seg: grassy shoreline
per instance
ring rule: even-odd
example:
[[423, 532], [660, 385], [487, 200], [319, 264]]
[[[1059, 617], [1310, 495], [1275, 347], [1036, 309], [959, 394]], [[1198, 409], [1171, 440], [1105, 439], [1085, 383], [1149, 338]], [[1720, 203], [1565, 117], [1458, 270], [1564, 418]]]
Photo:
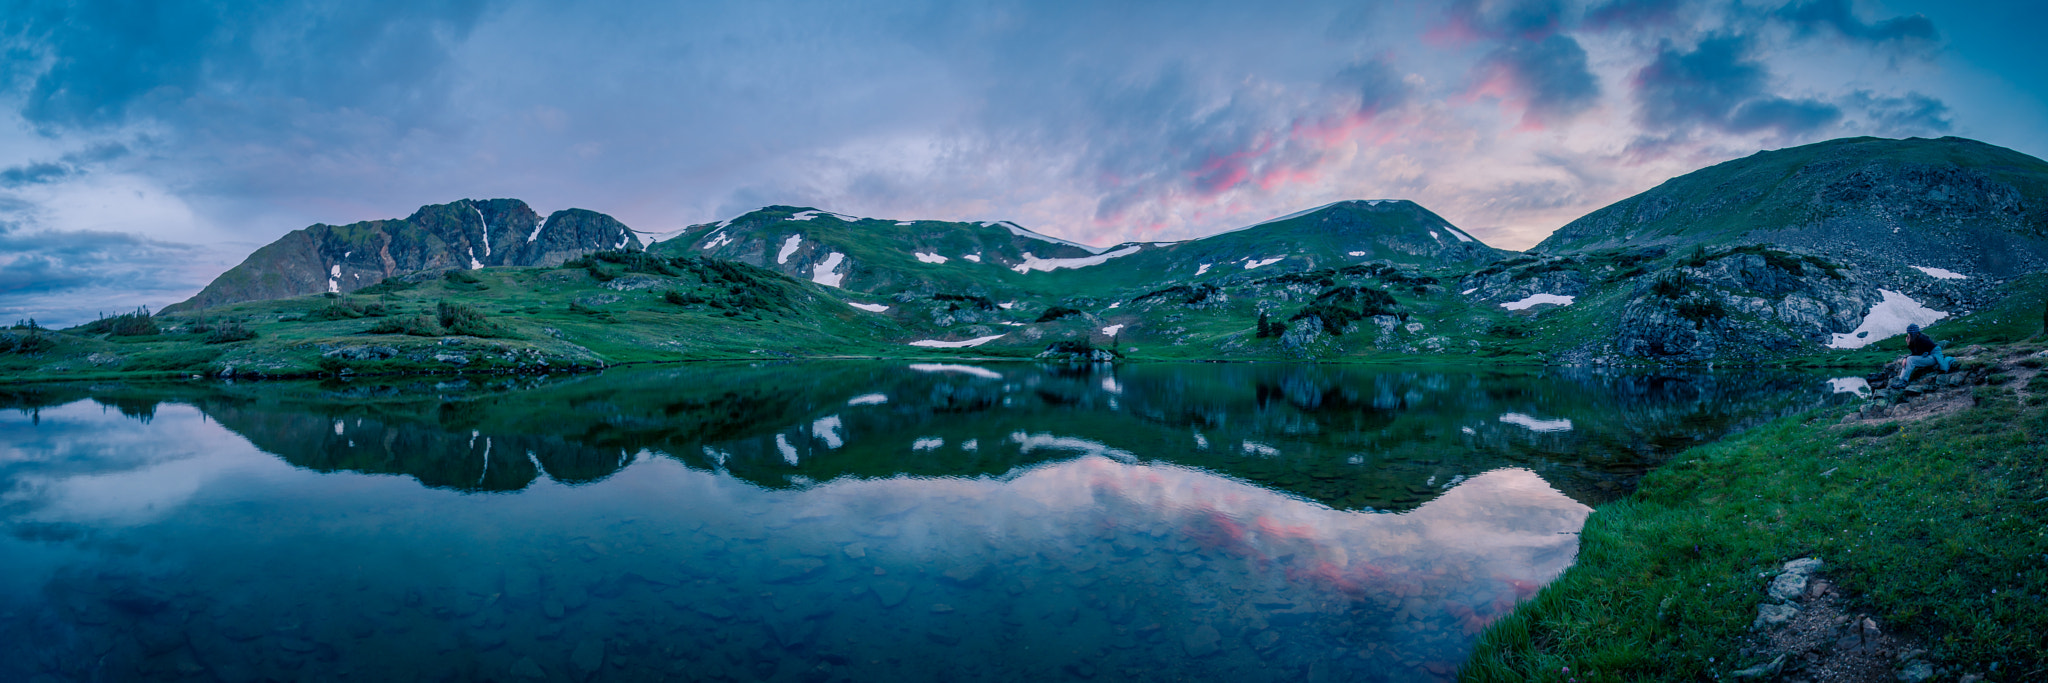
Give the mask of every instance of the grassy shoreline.
[[1715, 680], [1764, 661], [1747, 647], [1758, 635], [1751, 628], [1771, 577], [1785, 561], [1803, 557], [1824, 558], [1828, 575], [1855, 606], [1928, 648], [1943, 681], [1975, 673], [1989, 680], [2031, 680], [2048, 668], [2048, 535], [2038, 523], [2048, 512], [2048, 377], [2042, 340], [1977, 349], [1977, 384], [1949, 391], [1958, 409], [1946, 414], [1843, 423], [1850, 408], [1824, 409], [1786, 418], [1687, 452], [1646, 476], [1633, 496], [1598, 508], [1585, 525], [1578, 561], [1569, 571], [1488, 630], [1460, 675], [1468, 681], [1568, 681]]

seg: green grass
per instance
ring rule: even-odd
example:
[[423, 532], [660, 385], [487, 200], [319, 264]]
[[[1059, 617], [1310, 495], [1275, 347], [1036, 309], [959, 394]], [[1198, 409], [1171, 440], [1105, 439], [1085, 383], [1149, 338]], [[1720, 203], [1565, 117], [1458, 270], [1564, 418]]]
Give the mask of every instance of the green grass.
[[2037, 522], [2048, 512], [2048, 479], [2041, 453], [2048, 448], [2048, 407], [2022, 405], [2007, 388], [1978, 389], [1980, 405], [1952, 416], [1900, 427], [1835, 427], [1840, 408], [1784, 419], [1681, 456], [1645, 478], [1631, 498], [1601, 507], [1587, 520], [1576, 565], [1485, 634], [1462, 675], [1470, 681], [1610, 681], [1703, 680], [1758, 663], [1737, 657], [1771, 571], [1788, 559], [1821, 556], [1828, 575], [1891, 628], [1924, 639], [1938, 660], [1981, 673], [1998, 661], [2005, 680], [2048, 667], [2048, 603], [2048, 535]]

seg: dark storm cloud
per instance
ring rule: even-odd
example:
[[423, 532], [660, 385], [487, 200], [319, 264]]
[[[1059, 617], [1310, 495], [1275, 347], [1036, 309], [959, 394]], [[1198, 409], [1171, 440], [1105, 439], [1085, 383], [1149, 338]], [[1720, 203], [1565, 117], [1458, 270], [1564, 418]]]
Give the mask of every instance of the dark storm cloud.
[[1832, 33], [1852, 40], [1883, 44], [1897, 44], [1918, 42], [1931, 43], [1939, 39], [1939, 33], [1931, 20], [1921, 15], [1903, 16], [1870, 23], [1857, 17], [1849, 0], [1810, 0], [1788, 4], [1772, 15], [1805, 35]]
[[0, 223], [0, 295], [13, 297], [88, 289], [179, 290], [191, 285], [188, 277], [181, 272], [183, 262], [198, 252], [193, 246], [153, 240], [126, 233], [99, 231], [58, 231], [33, 229], [16, 222]]
[[86, 166], [114, 160], [126, 155], [129, 150], [125, 145], [118, 143], [100, 143], [79, 151], [65, 154], [59, 162], [34, 162], [0, 169], [0, 188], [14, 189], [29, 185], [52, 183], [81, 175], [87, 172]]
[[1869, 123], [1875, 133], [1891, 136], [1908, 136], [1948, 133], [1952, 127], [1952, 113], [1949, 107], [1939, 99], [1916, 92], [1910, 92], [1900, 96], [1880, 96], [1866, 90], [1858, 90], [1845, 97], [1845, 106], [1860, 113]]
[[1418, 95], [1417, 88], [1408, 82], [1392, 65], [1388, 59], [1378, 58], [1349, 66], [1339, 71], [1332, 81], [1332, 85], [1341, 90], [1354, 94], [1358, 97], [1358, 114], [1369, 117], [1376, 116], [1399, 108], [1415, 99]]
[[[46, 127], [78, 128], [120, 124], [136, 116], [177, 120], [190, 126], [208, 123], [188, 116], [192, 104], [211, 100], [208, 112], [255, 114], [269, 101], [298, 100], [318, 106], [351, 106], [373, 101], [389, 107], [432, 97], [432, 92], [413, 89], [447, 60], [448, 44], [461, 38], [483, 13], [482, 3], [472, 0], [399, 0], [323, 3], [273, 2], [125, 2], [118, 0], [88, 0], [75, 3], [30, 2], [10, 9], [0, 20], [0, 34], [16, 38], [9, 51], [47, 61], [48, 68], [13, 85], [26, 99], [20, 111], [29, 122]], [[233, 127], [238, 120], [217, 120], [214, 125]]]
[[1745, 102], [1730, 113], [1725, 123], [1725, 130], [1741, 133], [1770, 130], [1785, 133], [1799, 133], [1817, 130], [1833, 124], [1842, 119], [1842, 110], [1835, 105], [1810, 99], [1795, 100], [1777, 97], [1764, 97]]
[[1586, 12], [1583, 23], [1586, 28], [1597, 31], [1616, 30], [1641, 30], [1672, 25], [1680, 19], [1680, 13], [1686, 4], [1685, 0], [1612, 0], [1611, 2], [1593, 7]]
[[1753, 56], [1753, 39], [1743, 35], [1723, 34], [1705, 39], [1689, 51], [1666, 44], [1649, 64], [1638, 71], [1634, 79], [1634, 97], [1638, 105], [1637, 117], [1651, 135], [1666, 136], [1694, 129], [1707, 129], [1733, 133], [1771, 132], [1782, 135], [1808, 133], [1823, 129], [1842, 119], [1840, 107], [1819, 100], [1787, 98], [1770, 93], [1771, 75], [1767, 67]]
[[68, 165], [50, 162], [34, 162], [32, 163], [0, 169], [0, 187], [17, 188], [28, 185], [48, 183], [63, 179], [73, 174], [72, 168]]
[[1576, 40], [1566, 35], [1556, 34], [1537, 41], [1511, 41], [1487, 55], [1482, 68], [1492, 72], [1492, 77], [1504, 81], [1503, 85], [1526, 102], [1524, 125], [1552, 125], [1566, 121], [1596, 104], [1601, 93], [1597, 78], [1590, 72], [1586, 53]]
[[1444, 10], [1445, 24], [1439, 31], [1453, 39], [1514, 39], [1538, 41], [1557, 32], [1562, 24], [1564, 9], [1560, 0], [1458, 0], [1449, 4]]

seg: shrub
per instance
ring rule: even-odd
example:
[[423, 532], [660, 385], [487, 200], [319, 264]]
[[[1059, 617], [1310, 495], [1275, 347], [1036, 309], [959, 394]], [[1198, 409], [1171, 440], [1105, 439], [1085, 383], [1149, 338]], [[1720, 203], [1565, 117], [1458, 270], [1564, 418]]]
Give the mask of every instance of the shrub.
[[1034, 321], [1040, 323], [1049, 322], [1076, 315], [1081, 315], [1082, 311], [1075, 309], [1062, 306], [1052, 306], [1045, 311]]
[[479, 337], [498, 337], [507, 334], [504, 329], [489, 321], [483, 311], [470, 305], [442, 301], [437, 304], [437, 320], [440, 326], [450, 334], [465, 335]]
[[1673, 271], [1661, 275], [1652, 282], [1649, 293], [1654, 296], [1666, 299], [1677, 299], [1683, 297], [1690, 288], [1690, 280], [1683, 272]]
[[369, 334], [400, 334], [413, 336], [432, 337], [441, 336], [444, 332], [434, 319], [424, 315], [414, 315], [381, 320], [365, 332]]
[[1698, 323], [1710, 319], [1724, 317], [1726, 313], [1725, 308], [1719, 300], [1710, 298], [1702, 295], [1689, 297], [1678, 302], [1674, 310], [1679, 317]]
[[239, 322], [231, 322], [212, 324], [207, 331], [207, 335], [204, 341], [208, 344], [217, 344], [230, 343], [250, 340], [256, 338], [257, 334]]
[[1132, 299], [1131, 303], [1141, 303], [1155, 298], [1176, 300], [1187, 305], [1199, 304], [1208, 300], [1212, 295], [1220, 294], [1221, 290], [1213, 284], [1204, 283], [1196, 286], [1178, 285], [1147, 293]]
[[103, 317], [80, 328], [84, 332], [91, 334], [108, 334], [112, 336], [147, 336], [159, 334], [160, 330], [148, 309], [144, 307], [132, 313], [118, 315], [113, 317]]
[[1341, 335], [1344, 329], [1352, 322], [1380, 315], [1398, 315], [1398, 304], [1389, 293], [1373, 288], [1353, 285], [1333, 288], [1320, 294], [1315, 301], [1302, 309], [1288, 319], [1289, 323], [1312, 317], [1319, 319], [1325, 331], [1332, 335]]
[[357, 319], [364, 317], [381, 317], [389, 314], [389, 308], [383, 303], [363, 303], [353, 298], [344, 296], [332, 298], [327, 304], [304, 315], [300, 320], [309, 321], [323, 321]]
[[365, 295], [387, 295], [417, 287], [418, 283], [404, 281], [397, 278], [387, 277], [378, 283], [355, 291], [356, 294]]
[[980, 310], [989, 311], [997, 310], [996, 304], [986, 297], [973, 295], [963, 295], [943, 293], [939, 293], [932, 296], [933, 300], [954, 302], [949, 310], [958, 310], [963, 303]]
[[45, 352], [55, 347], [55, 341], [39, 329], [32, 328], [25, 333], [7, 332], [0, 332], [0, 354], [11, 353], [27, 355]]

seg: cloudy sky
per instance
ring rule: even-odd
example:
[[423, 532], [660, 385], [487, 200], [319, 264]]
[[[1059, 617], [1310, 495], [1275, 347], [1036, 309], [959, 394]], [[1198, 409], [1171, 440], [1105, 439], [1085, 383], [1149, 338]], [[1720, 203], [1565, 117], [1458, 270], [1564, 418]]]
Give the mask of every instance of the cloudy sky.
[[520, 197], [542, 212], [578, 206], [608, 213], [643, 231], [665, 232], [772, 204], [799, 204], [870, 217], [1016, 221], [1043, 233], [1095, 244], [1196, 237], [1346, 198], [1412, 198], [1497, 247], [1524, 249], [1573, 217], [1699, 167], [1768, 149], [1845, 136], [1966, 136], [2048, 157], [2048, 77], [2035, 34], [2048, 15], [2038, 3], [1880, 0], [1493, 0], [1436, 2], [1065, 2], [1056, 0], [589, 3], [399, 0], [225, 2], [0, 0], [0, 316], [62, 321], [184, 299], [256, 247], [304, 225], [407, 216], [420, 205], [466, 198]]

